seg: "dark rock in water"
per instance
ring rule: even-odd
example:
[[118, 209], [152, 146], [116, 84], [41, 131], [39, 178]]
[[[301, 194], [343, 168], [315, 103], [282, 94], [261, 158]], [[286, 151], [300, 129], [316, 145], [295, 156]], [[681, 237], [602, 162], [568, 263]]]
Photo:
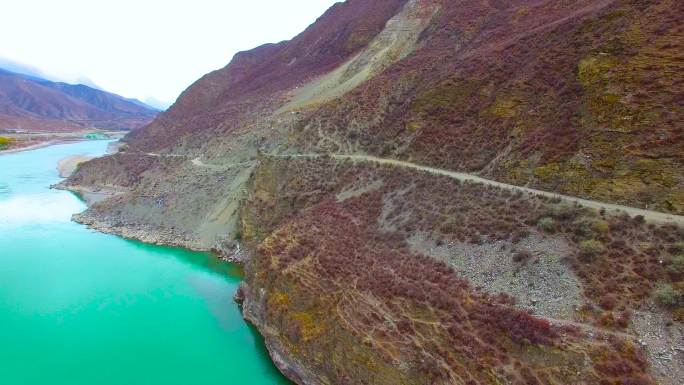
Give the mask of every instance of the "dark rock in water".
[[239, 285], [237, 290], [234, 295], [234, 301], [240, 305], [244, 304], [245, 296], [244, 289], [245, 291], [245, 286], [244, 282]]

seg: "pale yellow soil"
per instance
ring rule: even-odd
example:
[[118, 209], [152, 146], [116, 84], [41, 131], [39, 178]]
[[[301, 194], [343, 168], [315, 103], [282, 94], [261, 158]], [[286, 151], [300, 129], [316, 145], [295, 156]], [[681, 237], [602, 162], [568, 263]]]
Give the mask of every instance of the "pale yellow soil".
[[58, 170], [60, 177], [65, 178], [69, 177], [73, 172], [77, 169], [78, 165], [91, 159], [92, 157], [81, 155], [73, 155], [63, 159], [59, 161], [58, 166]]

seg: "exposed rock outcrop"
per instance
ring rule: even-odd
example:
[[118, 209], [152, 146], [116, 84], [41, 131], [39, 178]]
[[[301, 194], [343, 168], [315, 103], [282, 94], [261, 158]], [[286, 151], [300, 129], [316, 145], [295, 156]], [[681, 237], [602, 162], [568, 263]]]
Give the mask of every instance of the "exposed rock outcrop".
[[[149, 126], [127, 136], [125, 151], [83, 164], [62, 186], [81, 191], [113, 191], [117, 194], [94, 204], [75, 219], [101, 230], [149, 241], [220, 252], [245, 264], [246, 278], [239, 296], [246, 317], [259, 328], [278, 367], [299, 384], [560, 384], [591, 383], [678, 384], [684, 358], [673, 342], [656, 336], [646, 325], [667, 325], [669, 335], [680, 335], [684, 313], [684, 272], [677, 259], [684, 250], [684, 232], [680, 227], [565, 204], [558, 200], [394, 166], [341, 160], [324, 154], [367, 154], [459, 171], [576, 196], [675, 213], [684, 211], [684, 157], [680, 109], [682, 32], [677, 23], [684, 13], [681, 1], [529, 1], [351, 0], [336, 5], [297, 38], [238, 54], [229, 65], [200, 79]], [[663, 286], [671, 296], [654, 305]], [[668, 364], [657, 360], [669, 348]]]

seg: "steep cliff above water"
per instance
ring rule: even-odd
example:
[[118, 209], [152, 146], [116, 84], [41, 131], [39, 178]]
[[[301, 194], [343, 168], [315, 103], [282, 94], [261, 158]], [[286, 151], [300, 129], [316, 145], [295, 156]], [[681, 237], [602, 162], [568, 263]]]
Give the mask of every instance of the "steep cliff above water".
[[[455, 182], [409, 170], [350, 165], [337, 160], [269, 156], [302, 153], [370, 154], [453, 170], [461, 170], [512, 183], [617, 203], [682, 214], [684, 194], [681, 106], [682, 28], [675, 22], [684, 15], [680, 1], [389, 1], [351, 0], [335, 6], [296, 39], [237, 54], [230, 65], [199, 80], [149, 126], [126, 137], [127, 151], [84, 164], [64, 185], [82, 191], [113, 192], [113, 197], [94, 205], [77, 219], [100, 229], [153, 242], [176, 244], [230, 254], [236, 241], [247, 245], [245, 312], [265, 336], [274, 358], [286, 374], [303, 384], [350, 383], [651, 383], [654, 378], [673, 384], [684, 375], [684, 356], [673, 343], [682, 337], [682, 274], [678, 260], [684, 236], [680, 228], [584, 209], [493, 188]], [[666, 306], [655, 302], [665, 287], [673, 292], [674, 303]]]
[[393, 167], [324, 158], [311, 159], [262, 159], [248, 185], [250, 193], [241, 208], [241, 239], [255, 251], [246, 263], [246, 281], [242, 288], [246, 317], [257, 325], [277, 357], [286, 357], [283, 371], [307, 384], [364, 383], [382, 384], [529, 383], [560, 384], [583, 383], [652, 383], [653, 377], [673, 385], [683, 373], [682, 356], [671, 350], [682, 336], [681, 309], [669, 312], [653, 304], [653, 291], [658, 285], [675, 284], [678, 279], [657, 260], [671, 261], [681, 248], [684, 230], [668, 225], [651, 227], [627, 216], [604, 214], [544, 198]]

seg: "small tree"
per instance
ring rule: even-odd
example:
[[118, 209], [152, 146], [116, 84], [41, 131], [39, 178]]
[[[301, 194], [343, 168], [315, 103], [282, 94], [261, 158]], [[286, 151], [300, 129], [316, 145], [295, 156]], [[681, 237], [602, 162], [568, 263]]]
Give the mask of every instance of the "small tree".
[[674, 256], [671, 262], [667, 268], [667, 271], [671, 274], [676, 276], [680, 275], [684, 275], [684, 254]]
[[580, 256], [583, 260], [588, 262], [593, 260], [597, 255], [602, 254], [605, 250], [604, 245], [599, 241], [592, 239], [580, 242]]
[[551, 233], [555, 232], [556, 226], [554, 219], [550, 217], [544, 217], [539, 220], [538, 223], [539, 228], [541, 228], [544, 232]]
[[682, 293], [677, 290], [671, 285], [667, 284], [661, 286], [656, 290], [655, 294], [655, 298], [658, 303], [666, 307], [674, 307], [678, 305], [682, 300]]
[[9, 147], [15, 143], [17, 141], [13, 138], [4, 137], [0, 137], [0, 150], [3, 150]]
[[610, 229], [609, 224], [607, 221], [603, 220], [594, 220], [592, 224], [592, 229], [597, 233], [600, 235], [604, 235], [604, 234], [608, 233], [609, 229]]

